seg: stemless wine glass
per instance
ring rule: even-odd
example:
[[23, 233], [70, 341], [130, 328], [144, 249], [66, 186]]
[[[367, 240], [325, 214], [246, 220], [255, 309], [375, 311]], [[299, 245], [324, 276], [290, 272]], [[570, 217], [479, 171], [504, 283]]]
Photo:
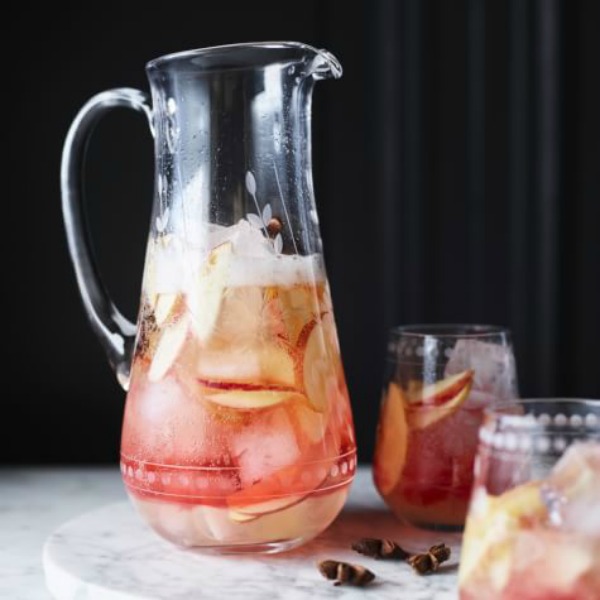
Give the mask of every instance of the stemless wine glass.
[[460, 600], [598, 600], [600, 592], [600, 400], [551, 399], [519, 401], [510, 406], [492, 407], [487, 412], [479, 435], [480, 440], [475, 469], [475, 482], [464, 535], [459, 574]]
[[473, 463], [477, 446], [477, 435], [485, 407], [494, 402], [513, 400], [517, 395], [516, 371], [509, 330], [500, 327], [483, 325], [415, 325], [395, 328], [390, 331], [383, 398], [381, 406], [374, 463], [374, 478], [376, 486], [388, 505], [396, 515], [409, 524], [432, 529], [459, 530], [463, 527], [473, 480]]

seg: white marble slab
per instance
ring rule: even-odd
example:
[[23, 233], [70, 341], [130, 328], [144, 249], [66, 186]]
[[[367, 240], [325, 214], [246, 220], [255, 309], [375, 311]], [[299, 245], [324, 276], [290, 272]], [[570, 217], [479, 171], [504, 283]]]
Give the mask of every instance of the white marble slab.
[[126, 498], [118, 467], [66, 468], [4, 468], [0, 469], [0, 600], [50, 600], [51, 596], [45, 586], [42, 564], [42, 547], [48, 536], [65, 521], [85, 512]]
[[[427, 533], [402, 528], [386, 509], [373, 488], [368, 470], [361, 469], [343, 513], [328, 531], [316, 540], [292, 552], [266, 556], [219, 556], [178, 549], [155, 536], [138, 518], [128, 503], [122, 502], [106, 506], [78, 517], [61, 527], [49, 539], [44, 550], [44, 564], [48, 585], [57, 600], [153, 600], [255, 598], [284, 598], [288, 600], [311, 598], [364, 598], [365, 592], [380, 599], [433, 600], [456, 600], [456, 572], [459, 536]], [[417, 576], [406, 563], [376, 561], [356, 554], [349, 549], [350, 542], [361, 537], [386, 537], [397, 540], [409, 550], [422, 550], [442, 540], [453, 547], [453, 558], [437, 573], [428, 577]], [[315, 563], [326, 558], [362, 563], [378, 576], [370, 590], [334, 586], [319, 574]]]

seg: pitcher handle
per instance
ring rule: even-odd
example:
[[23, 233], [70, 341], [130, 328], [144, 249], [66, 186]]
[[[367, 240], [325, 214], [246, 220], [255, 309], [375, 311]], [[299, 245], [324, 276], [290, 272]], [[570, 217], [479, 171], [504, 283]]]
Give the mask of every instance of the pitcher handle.
[[75, 270], [78, 287], [90, 323], [101, 342], [119, 382], [124, 389], [128, 389], [131, 363], [135, 340], [136, 326], [123, 316], [115, 305], [102, 281], [92, 249], [90, 234], [84, 219], [83, 168], [86, 147], [95, 125], [103, 115], [113, 108], [127, 107], [146, 114], [153, 136], [152, 112], [148, 95], [136, 89], [128, 88], [119, 88], [100, 93], [91, 98], [81, 109], [72, 123], [64, 144], [61, 166], [61, 180], [62, 208], [70, 256]]

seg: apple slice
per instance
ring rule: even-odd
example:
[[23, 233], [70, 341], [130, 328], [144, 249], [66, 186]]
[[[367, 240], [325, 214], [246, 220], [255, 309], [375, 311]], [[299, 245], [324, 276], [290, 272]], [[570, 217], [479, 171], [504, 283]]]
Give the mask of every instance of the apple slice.
[[325, 525], [329, 525], [339, 513], [347, 496], [347, 488], [342, 488], [324, 496], [306, 497], [301, 501], [282, 509], [246, 519], [232, 520], [230, 511], [226, 508], [206, 506], [202, 506], [205, 521], [208, 525], [212, 538], [227, 544], [254, 544], [260, 542], [279, 541], [283, 539], [293, 539], [297, 538], [310, 539], [322, 531]]
[[401, 389], [396, 383], [390, 382], [388, 391], [383, 401], [377, 434], [374, 477], [378, 488], [383, 495], [390, 493], [396, 485], [402, 473], [406, 459], [408, 442], [408, 429], [405, 411], [405, 399]]
[[310, 320], [303, 328], [298, 338], [297, 348], [300, 353], [304, 350], [301, 365], [301, 373], [304, 389], [313, 407], [320, 412], [325, 412], [328, 407], [328, 388], [327, 381], [330, 370], [329, 359], [324, 334], [324, 329], [321, 323], [316, 320]]
[[210, 252], [196, 284], [188, 295], [188, 303], [192, 317], [192, 328], [196, 336], [201, 343], [205, 343], [212, 333], [219, 315], [233, 253], [233, 247], [231, 242], [226, 242], [216, 247]]
[[423, 387], [419, 395], [410, 397], [407, 407], [407, 421], [410, 429], [422, 430], [451, 415], [462, 405], [467, 398], [471, 389], [473, 378], [473, 370], [468, 370], [432, 384]]
[[155, 305], [159, 294], [162, 289], [163, 282], [160, 276], [164, 270], [160, 266], [171, 262], [172, 258], [164, 255], [168, 253], [174, 238], [172, 234], [167, 234], [156, 237], [150, 240], [147, 247], [144, 271], [143, 289], [151, 306]]
[[154, 305], [154, 317], [157, 325], [159, 326], [163, 325], [172, 314], [173, 312], [179, 296], [175, 293], [163, 293], [156, 295], [156, 299]]
[[197, 360], [196, 372], [201, 380], [220, 381], [243, 384], [252, 382], [260, 387], [266, 387], [274, 385], [286, 388], [296, 388], [296, 379], [295, 362], [286, 346], [282, 342], [280, 345], [270, 344], [258, 344], [249, 348], [242, 348], [230, 345], [214, 350], [204, 350], [199, 353]]
[[156, 348], [148, 374], [148, 379], [153, 382], [161, 380], [171, 367], [179, 355], [181, 351], [188, 333], [189, 324], [189, 320], [185, 314], [180, 319], [165, 329], [163, 331]]
[[236, 507], [235, 505], [230, 507], [229, 514], [229, 518], [235, 522], [247, 522], [269, 514], [275, 513], [295, 505], [303, 500], [308, 494], [286, 496], [253, 504]]
[[453, 399], [466, 385], [472, 383], [474, 372], [470, 369], [431, 384], [423, 386], [414, 380], [410, 380], [407, 392], [407, 399], [410, 405], [415, 405], [432, 406], [443, 405]]
[[297, 504], [303, 500], [317, 489], [327, 477], [327, 469], [322, 473], [301, 463], [295, 463], [282, 468], [274, 472], [252, 485], [230, 495], [227, 499], [230, 519], [238, 522], [247, 521], [268, 514], [281, 511]]
[[545, 520], [547, 513], [542, 498], [539, 481], [532, 481], [512, 489], [498, 496], [489, 496], [482, 488], [476, 488], [473, 493], [470, 512], [466, 524], [460, 561], [459, 582], [465, 583], [474, 577], [491, 580], [496, 590], [502, 589], [507, 582], [511, 566], [515, 543], [520, 532], [530, 527], [532, 522]]
[[209, 401], [229, 408], [250, 410], [267, 408], [272, 406], [304, 397], [293, 389], [275, 386], [261, 387], [234, 382], [215, 382], [199, 380], [203, 387], [204, 398]]

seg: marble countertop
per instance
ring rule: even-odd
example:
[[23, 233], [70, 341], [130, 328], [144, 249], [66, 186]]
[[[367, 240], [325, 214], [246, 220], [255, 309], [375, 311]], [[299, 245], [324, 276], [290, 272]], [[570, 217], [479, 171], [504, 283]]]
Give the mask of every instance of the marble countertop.
[[[320, 538], [297, 550], [273, 557], [242, 557], [232, 572], [230, 558], [193, 554], [176, 549], [157, 538], [142, 525], [126, 502], [118, 468], [70, 468], [0, 469], [0, 600], [51, 600], [45, 585], [42, 564], [42, 549], [47, 537], [58, 527], [70, 519], [74, 525], [85, 522], [93, 539], [100, 539], [111, 526], [130, 533], [121, 536], [123, 548], [104, 548], [102, 556], [79, 556], [66, 546], [66, 554], [76, 556], [80, 563], [77, 569], [93, 574], [96, 564], [105, 569], [104, 576], [117, 582], [125, 568], [121, 562], [110, 563], [110, 552], [128, 553], [129, 568], [140, 570], [154, 556], [160, 556], [160, 570], [153, 564], [150, 578], [138, 584], [130, 582], [120, 588], [119, 598], [161, 599], [168, 598], [271, 598], [360, 598], [369, 590], [334, 587], [317, 573], [315, 562], [326, 557], [362, 563], [377, 574], [376, 596], [383, 599], [430, 600], [455, 600], [458, 537], [406, 531], [388, 512], [372, 486], [369, 470], [363, 467], [359, 470], [346, 507], [334, 525]], [[430, 577], [418, 577], [407, 566], [376, 561], [354, 554], [347, 549], [351, 540], [368, 535], [396, 539], [413, 550], [444, 540], [453, 547], [453, 558], [443, 570]], [[165, 580], [182, 575], [172, 593], [161, 591]], [[83, 587], [72, 598], [107, 598], [104, 594], [92, 595]], [[193, 581], [185, 581], [185, 574], [194, 571]], [[106, 510], [115, 517], [107, 524]], [[137, 543], [126, 549], [134, 535]], [[156, 585], [146, 585], [160, 575]], [[63, 536], [65, 544], [76, 543]]]
[[42, 566], [42, 547], [47, 537], [61, 524], [85, 512], [112, 502], [126, 499], [118, 467], [60, 468], [0, 468], [0, 600], [48, 600], [52, 597], [46, 590]]

